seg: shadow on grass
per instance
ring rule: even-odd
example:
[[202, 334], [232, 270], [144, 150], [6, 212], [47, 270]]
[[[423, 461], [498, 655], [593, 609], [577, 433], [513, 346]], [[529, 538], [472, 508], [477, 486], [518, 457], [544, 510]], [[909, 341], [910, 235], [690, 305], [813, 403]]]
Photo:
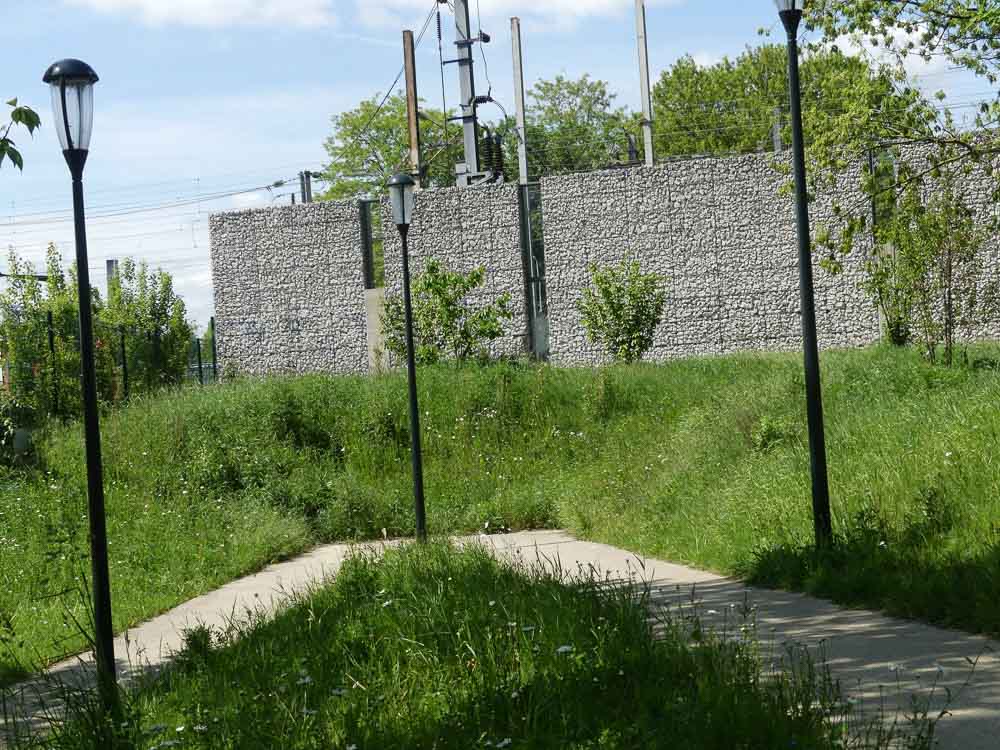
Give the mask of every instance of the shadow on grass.
[[947, 549], [941, 534], [921, 523], [909, 526], [902, 532], [854, 526], [848, 534], [840, 536], [831, 550], [819, 551], [811, 546], [780, 545], [757, 551], [752, 562], [740, 573], [752, 583], [806, 591], [842, 604], [880, 608], [895, 616], [919, 619], [938, 625], [994, 636], [1000, 635], [1000, 542], [995, 541], [977, 551]]

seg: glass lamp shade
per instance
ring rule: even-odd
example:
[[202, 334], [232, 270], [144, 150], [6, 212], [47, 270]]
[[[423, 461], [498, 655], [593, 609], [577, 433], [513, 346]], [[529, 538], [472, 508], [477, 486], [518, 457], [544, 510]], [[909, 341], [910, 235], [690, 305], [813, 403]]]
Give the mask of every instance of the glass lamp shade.
[[800, 11], [804, 10], [805, 0], [775, 0], [775, 4], [779, 12], [792, 11]]
[[389, 189], [394, 223], [398, 226], [407, 226], [411, 223], [414, 206], [414, 196], [415, 182], [409, 174], [397, 174], [392, 177], [387, 185]]
[[93, 121], [93, 88], [99, 77], [90, 66], [80, 60], [68, 59], [54, 63], [46, 72], [43, 81], [50, 85], [55, 126], [63, 151], [85, 151], [89, 150]]

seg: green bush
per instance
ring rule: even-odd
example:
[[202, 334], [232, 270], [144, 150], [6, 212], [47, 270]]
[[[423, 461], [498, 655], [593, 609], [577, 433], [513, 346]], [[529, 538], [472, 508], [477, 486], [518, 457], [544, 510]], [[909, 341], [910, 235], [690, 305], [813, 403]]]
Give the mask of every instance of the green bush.
[[639, 361], [652, 345], [655, 330], [661, 321], [665, 304], [665, 294], [662, 288], [663, 278], [653, 273], [643, 273], [637, 261], [623, 261], [618, 267], [599, 267], [592, 263], [589, 268], [593, 284], [585, 289], [578, 305], [589, 340], [603, 348], [615, 361], [628, 363]]
[[[435, 260], [428, 260], [424, 271], [413, 278], [411, 287], [415, 352], [416, 361], [421, 364], [431, 364], [448, 359], [460, 361], [489, 358], [489, 344], [504, 335], [503, 322], [512, 319], [509, 293], [504, 293], [493, 302], [478, 304], [469, 299], [471, 294], [482, 287], [485, 280], [485, 271], [482, 266], [467, 273], [450, 271]], [[402, 296], [389, 296], [381, 322], [387, 350], [398, 359], [406, 358], [405, 316]]]

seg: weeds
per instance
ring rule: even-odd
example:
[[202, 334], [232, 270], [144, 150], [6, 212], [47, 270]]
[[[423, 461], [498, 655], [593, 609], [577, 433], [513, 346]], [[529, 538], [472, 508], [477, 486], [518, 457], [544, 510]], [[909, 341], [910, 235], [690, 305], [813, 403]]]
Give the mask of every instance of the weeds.
[[[423, 367], [420, 382], [429, 526], [436, 533], [559, 527], [643, 553], [714, 569], [971, 630], [1000, 631], [1000, 437], [1000, 373], [990, 368], [934, 368], [906, 350], [827, 352], [823, 358], [827, 438], [837, 549], [821, 557], [813, 553], [801, 362], [792, 355], [750, 355], [600, 369], [560, 369], [508, 363], [483, 367]], [[413, 531], [405, 380], [396, 373], [372, 378], [318, 376], [242, 382], [142, 399], [103, 418], [112, 585], [116, 628], [122, 628], [315, 543], [409, 536]], [[0, 676], [41, 664], [84, 647], [71, 622], [86, 616], [75, 593], [87, 560], [86, 483], [79, 427], [54, 427], [39, 442], [36, 466], [0, 473], [0, 610], [6, 623], [0, 648]], [[971, 361], [996, 355], [984, 346]]]

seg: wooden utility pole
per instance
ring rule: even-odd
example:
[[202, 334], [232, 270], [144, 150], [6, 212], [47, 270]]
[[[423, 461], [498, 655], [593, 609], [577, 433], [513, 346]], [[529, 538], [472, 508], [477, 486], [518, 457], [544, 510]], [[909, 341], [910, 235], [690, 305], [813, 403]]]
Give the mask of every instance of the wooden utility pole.
[[407, 115], [410, 149], [410, 156], [411, 172], [414, 176], [418, 188], [422, 187], [423, 176], [422, 171], [420, 134], [418, 109], [419, 109], [415, 63], [415, 49], [413, 31], [404, 29], [403, 34], [404, 60], [407, 106]]
[[653, 166], [654, 162], [652, 123], [653, 119], [650, 90], [646, 24], [644, 0], [635, 0], [638, 55], [640, 78], [641, 101], [643, 117], [642, 126], [644, 142], [645, 162], [646, 166]]
[[528, 182], [527, 141], [525, 111], [525, 99], [521, 37], [520, 22], [518, 17], [512, 17], [511, 22], [512, 50], [513, 64], [513, 78], [515, 94], [514, 100], [516, 116], [516, 130], [518, 138], [519, 183], [525, 186]]

